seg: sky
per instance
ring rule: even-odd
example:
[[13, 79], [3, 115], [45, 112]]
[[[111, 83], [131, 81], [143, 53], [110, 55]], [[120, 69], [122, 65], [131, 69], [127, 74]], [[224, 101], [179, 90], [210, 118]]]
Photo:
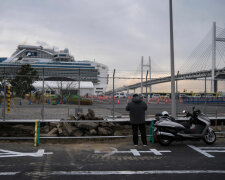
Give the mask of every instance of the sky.
[[[110, 70], [135, 72], [140, 63], [142, 55], [146, 64], [149, 56], [151, 55], [153, 70], [157, 71], [157, 68], [166, 72], [170, 72], [170, 42], [169, 19], [169, 0], [37, 0], [0, 0], [1, 5], [0, 8], [0, 57], [8, 57], [16, 50], [17, 44], [42, 45], [46, 47], [60, 49], [69, 48], [71, 54], [78, 60], [94, 60], [108, 66]], [[174, 42], [175, 66], [176, 69], [183, 65], [188, 56], [192, 53], [195, 48], [210, 30], [214, 20], [221, 28], [225, 27], [225, 10], [225, 0], [173, 0]]]

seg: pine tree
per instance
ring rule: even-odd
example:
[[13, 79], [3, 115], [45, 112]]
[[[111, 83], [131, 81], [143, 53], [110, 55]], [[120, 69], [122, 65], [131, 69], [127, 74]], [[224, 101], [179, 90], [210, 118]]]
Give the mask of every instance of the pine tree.
[[37, 71], [32, 68], [29, 64], [25, 64], [24, 66], [23, 64], [17, 73], [14, 79], [11, 80], [10, 83], [12, 85], [13, 89], [15, 92], [17, 96], [24, 98], [25, 94], [30, 93], [34, 88], [32, 84], [36, 81], [38, 80], [38, 75]]

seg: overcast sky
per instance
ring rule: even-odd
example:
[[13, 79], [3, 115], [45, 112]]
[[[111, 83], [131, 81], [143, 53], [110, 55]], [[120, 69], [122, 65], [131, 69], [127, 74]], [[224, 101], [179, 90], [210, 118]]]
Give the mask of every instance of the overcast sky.
[[[0, 0], [0, 57], [9, 57], [15, 50], [18, 44], [42, 45], [61, 49], [68, 48], [76, 60], [95, 60], [108, 66], [110, 70], [114, 69], [131, 71], [136, 69], [143, 55], [146, 61], [150, 55], [154, 63], [160, 65], [165, 71], [170, 71], [170, 51], [169, 20], [169, 0]], [[173, 0], [175, 60], [176, 68], [182, 65], [187, 58], [212, 27], [212, 22], [216, 21], [217, 25], [221, 27], [225, 26], [225, 0]]]

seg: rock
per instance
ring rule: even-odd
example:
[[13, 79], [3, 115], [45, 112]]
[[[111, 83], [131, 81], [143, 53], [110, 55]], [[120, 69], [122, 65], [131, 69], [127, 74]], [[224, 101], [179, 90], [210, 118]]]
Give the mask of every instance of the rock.
[[54, 128], [49, 132], [48, 131], [47, 135], [52, 135], [56, 133], [57, 132], [57, 128], [56, 127]]
[[50, 131], [49, 126], [45, 125], [43, 128], [43, 132], [46, 133], [48, 133]]
[[83, 135], [83, 132], [82, 131], [78, 129], [78, 131], [77, 129], [74, 133], [73, 131], [73, 136], [78, 136], [76, 137], [81, 136]]
[[74, 115], [70, 115], [70, 120], [76, 120], [75, 116]]
[[106, 135], [112, 135], [113, 131], [111, 129], [104, 127], [106, 128], [100, 127], [98, 127], [98, 134], [101, 135], [105, 136]]
[[122, 136], [122, 133], [119, 131], [115, 131], [114, 134], [114, 136]]
[[61, 127], [60, 128], [60, 124], [57, 125], [58, 134], [61, 135], [63, 134], [63, 131]]
[[91, 129], [90, 131], [89, 129], [89, 134], [92, 135], [97, 135], [97, 131], [95, 129]]
[[131, 127], [131, 125], [123, 125], [123, 128], [126, 129], [130, 129]]
[[114, 128], [115, 126], [115, 124], [111, 122], [105, 122], [103, 123], [99, 123], [99, 125], [103, 127], [107, 127]]
[[51, 129], [57, 127], [57, 124], [59, 123], [55, 122], [50, 122], [50, 127]]
[[69, 123], [65, 122], [63, 123], [63, 127], [66, 131], [68, 135], [71, 135], [73, 131], [72, 128], [72, 127]]
[[88, 114], [87, 112], [86, 119], [89, 120], [94, 120], [95, 118], [95, 114], [93, 110], [92, 109], [88, 109]]
[[79, 112], [77, 115], [78, 116], [77, 119], [80, 120], [85, 120], [85, 115], [84, 114]]
[[77, 126], [78, 128], [83, 129], [88, 129], [86, 130], [94, 129], [98, 127], [98, 123], [90, 122], [86, 123], [78, 123]]

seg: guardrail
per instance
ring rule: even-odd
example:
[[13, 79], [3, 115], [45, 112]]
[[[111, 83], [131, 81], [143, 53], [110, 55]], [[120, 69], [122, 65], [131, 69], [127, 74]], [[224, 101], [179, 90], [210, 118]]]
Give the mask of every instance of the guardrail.
[[[107, 118], [103, 120], [78, 120], [62, 119], [46, 119], [42, 120], [37, 119], [28, 119], [30, 120], [24, 119], [10, 119], [6, 120], [0, 119], [0, 124], [1, 122], [14, 123], [18, 122], [21, 123], [28, 123], [35, 122], [37, 120], [40, 122], [128, 122], [131, 120], [128, 118], [117, 118], [115, 119], [111, 118]], [[207, 117], [211, 120], [225, 120], [225, 117]], [[183, 121], [187, 121], [189, 119], [185, 117], [179, 117], [175, 119], [178, 120]], [[156, 121], [155, 120], [155, 118], [146, 118], [146, 122]]]
[[[124, 122], [128, 122], [130, 121], [129, 118], [121, 118], [115, 119], [107, 118], [109, 119], [101, 120], [72, 120], [66, 119], [68, 120], [56, 119], [52, 120], [54, 119], [36, 120], [38, 119], [32, 120], [34, 119], [28, 120], [4, 120], [0, 119], [0, 123], [34, 123], [38, 121], [38, 122], [43, 123], [54, 122], [58, 123], [62, 122], [79, 123], [79, 122], [86, 123], [90, 122], [101, 123], [106, 122], [104, 123], [111, 122], [120, 123]], [[39, 139], [103, 139], [124, 138], [128, 138], [133, 136], [131, 135], [125, 135], [123, 136], [55, 136], [40, 136]], [[34, 139], [34, 137], [0, 137], [0, 140], [29, 140]], [[215, 125], [217, 125], [216, 121], [217, 122], [219, 120], [225, 120], [225, 117], [209, 117], [209, 118], [211, 121], [215, 121]], [[189, 119], [185, 117], [179, 117], [175, 120], [186, 121]], [[151, 124], [150, 122], [155, 121], [155, 118], [148, 118], [147, 117], [146, 122], [148, 122]], [[225, 132], [216, 132], [216, 134], [225, 134]], [[147, 135], [148, 137], [152, 135]], [[223, 123], [220, 124], [223, 126]]]

